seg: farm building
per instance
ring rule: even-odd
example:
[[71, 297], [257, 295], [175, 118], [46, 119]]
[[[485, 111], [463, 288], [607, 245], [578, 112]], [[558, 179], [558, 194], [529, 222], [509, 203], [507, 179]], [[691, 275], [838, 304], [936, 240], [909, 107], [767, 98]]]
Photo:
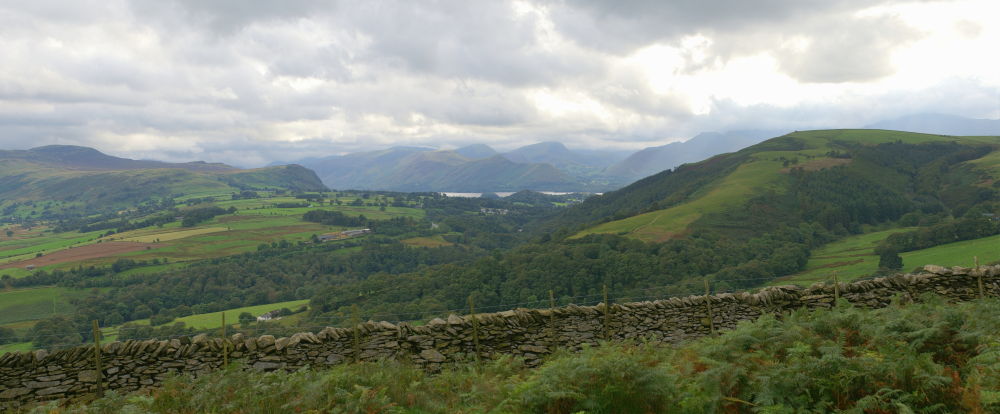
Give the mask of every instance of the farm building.
[[264, 321], [275, 320], [280, 319], [280, 310], [274, 310], [267, 312], [257, 317], [257, 321]]

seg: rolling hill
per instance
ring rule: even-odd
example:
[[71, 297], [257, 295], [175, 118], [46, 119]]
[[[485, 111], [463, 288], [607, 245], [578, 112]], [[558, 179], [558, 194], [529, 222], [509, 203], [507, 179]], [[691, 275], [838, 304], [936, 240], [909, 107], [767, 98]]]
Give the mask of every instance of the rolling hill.
[[319, 190], [326, 189], [313, 172], [299, 165], [289, 165], [245, 170], [222, 164], [211, 164], [202, 162], [172, 163], [128, 159], [110, 156], [91, 148], [72, 146], [47, 146], [28, 150], [0, 151], [0, 207], [4, 208], [4, 215], [13, 215], [19, 206], [38, 201], [58, 204], [61, 210], [77, 209], [79, 214], [114, 209], [153, 199], [179, 195], [194, 195], [206, 192], [235, 192], [251, 188], [279, 188], [296, 191]]
[[849, 222], [875, 223], [896, 218], [904, 212], [918, 210], [928, 212], [947, 211], [961, 215], [969, 206], [994, 198], [1000, 142], [999, 137], [956, 137], [881, 130], [825, 130], [797, 132], [772, 139], [736, 152], [722, 155], [650, 176], [622, 189], [593, 198], [566, 211], [557, 222], [580, 230], [576, 236], [597, 233], [619, 234], [649, 241], [662, 241], [700, 230], [714, 229], [728, 233], [759, 231], [776, 223], [796, 224], [802, 222], [825, 221], [832, 230], [841, 223], [847, 232]]
[[786, 131], [773, 130], [769, 131], [761, 130], [749, 130], [745, 131], [732, 131], [723, 133], [713, 132], [701, 133], [686, 141], [672, 143], [655, 147], [649, 147], [632, 154], [627, 158], [608, 167], [604, 172], [607, 176], [620, 177], [630, 181], [655, 174], [664, 170], [673, 168], [685, 163], [696, 162], [721, 153], [735, 151], [762, 141], [768, 138], [783, 135]]

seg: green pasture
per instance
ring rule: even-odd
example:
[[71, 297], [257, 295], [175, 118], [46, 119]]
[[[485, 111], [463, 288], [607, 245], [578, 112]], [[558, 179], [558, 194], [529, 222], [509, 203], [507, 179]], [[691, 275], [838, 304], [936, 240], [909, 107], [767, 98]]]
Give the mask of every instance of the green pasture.
[[736, 171], [692, 196], [692, 200], [676, 206], [639, 215], [620, 220], [608, 222], [583, 231], [573, 237], [580, 237], [594, 233], [606, 233], [627, 235], [646, 241], [664, 241], [683, 233], [691, 223], [702, 217], [703, 212], [712, 211], [722, 211], [736, 205], [755, 193], [769, 188], [777, 189], [777, 184], [786, 177], [778, 172], [783, 168], [781, 162], [765, 159], [771, 157], [763, 157], [757, 160], [743, 164]]
[[29, 236], [10, 239], [5, 237], [0, 242], [0, 263], [8, 263], [33, 258], [38, 253], [44, 254], [74, 246], [89, 244], [98, 238], [102, 232], [97, 231], [86, 233], [71, 232], [61, 233], [54, 233], [43, 231]]
[[[771, 285], [793, 284], [808, 285], [817, 282], [830, 281], [835, 271], [840, 281], [848, 281], [872, 274], [878, 270], [879, 257], [874, 254], [874, 247], [891, 234], [913, 229], [888, 230], [849, 237], [827, 245], [815, 251], [806, 266], [806, 270], [796, 274], [775, 280]], [[947, 266], [973, 266], [974, 257], [978, 257], [981, 264], [991, 263], [1000, 260], [1000, 235], [978, 239], [956, 242], [916, 251], [901, 253], [903, 261], [903, 271], [910, 271], [928, 264]]]
[[0, 269], [0, 278], [4, 275], [8, 275], [14, 278], [21, 278], [29, 275], [33, 272], [23, 268], [18, 267], [12, 268]]
[[10, 352], [16, 352], [29, 351], [34, 349], [31, 342], [15, 342], [17, 343], [12, 343], [0, 345], [0, 355]]
[[[120, 258], [130, 258], [136, 260], [168, 259], [173, 262], [179, 262], [219, 257], [253, 251], [261, 244], [282, 240], [293, 242], [309, 241], [311, 236], [345, 229], [337, 226], [329, 226], [303, 221], [301, 216], [314, 208], [302, 208], [284, 209], [269, 208], [260, 210], [240, 210], [235, 214], [222, 215], [192, 228], [181, 228], [178, 223], [171, 223], [161, 227], [145, 228], [116, 234], [100, 240], [150, 243], [150, 250], [133, 251], [112, 256], [46, 266], [44, 269], [65, 269], [81, 265], [106, 266]], [[29, 259], [41, 251], [48, 253], [78, 244], [87, 244], [95, 242], [101, 232], [94, 232], [84, 234], [70, 232], [58, 234], [44, 233], [31, 239], [33, 243], [15, 250], [0, 251], [0, 264], [4, 253], [23, 253], [5, 260], [11, 261]], [[350, 215], [364, 215], [372, 219], [387, 219], [395, 217], [423, 217], [423, 210], [403, 207], [387, 207], [385, 211], [380, 211], [378, 207], [364, 206], [325, 206], [321, 209], [341, 211]], [[0, 271], [13, 277], [22, 277], [31, 273], [23, 269], [10, 268]], [[298, 199], [285, 198], [290, 202]]]
[[76, 290], [59, 287], [41, 287], [37, 288], [15, 289], [0, 291], [0, 326], [17, 322], [30, 321], [46, 318], [54, 315], [70, 313], [75, 309], [70, 302], [74, 298], [86, 296], [89, 291], [85, 290]]
[[402, 243], [414, 247], [436, 247], [451, 246], [455, 244], [443, 239], [442, 235], [433, 235], [435, 236], [423, 237], [417, 237], [401, 240]]
[[[168, 324], [173, 324], [179, 322], [183, 322], [186, 326], [198, 329], [208, 329], [221, 327], [221, 322], [222, 314], [225, 313], [226, 321], [227, 325], [239, 324], [239, 315], [244, 312], [248, 312], [254, 315], [255, 317], [267, 312], [283, 308], [287, 308], [293, 311], [303, 306], [308, 306], [309, 300], [305, 299], [303, 300], [298, 300], [230, 309], [223, 311], [192, 315], [176, 319]], [[149, 319], [133, 321], [131, 322], [149, 325]]]

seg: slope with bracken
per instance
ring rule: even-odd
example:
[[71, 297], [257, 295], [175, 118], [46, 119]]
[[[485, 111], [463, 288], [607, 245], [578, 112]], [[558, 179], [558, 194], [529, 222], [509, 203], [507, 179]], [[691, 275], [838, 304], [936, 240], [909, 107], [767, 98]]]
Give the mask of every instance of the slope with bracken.
[[555, 223], [575, 229], [577, 237], [595, 233], [621, 234], [647, 241], [662, 241], [699, 231], [709, 230], [732, 234], [771, 230], [778, 224], [796, 225], [802, 222], [818, 222], [832, 230], [856, 232], [858, 224], [872, 224], [895, 219], [908, 212], [917, 210], [930, 213], [944, 211], [958, 216], [977, 203], [993, 199], [996, 192], [994, 182], [1000, 171], [1000, 137], [958, 137], [879, 130], [824, 130], [798, 132], [775, 138], [733, 153], [720, 155], [698, 163], [684, 165], [641, 180], [625, 188], [593, 198], [565, 212]]

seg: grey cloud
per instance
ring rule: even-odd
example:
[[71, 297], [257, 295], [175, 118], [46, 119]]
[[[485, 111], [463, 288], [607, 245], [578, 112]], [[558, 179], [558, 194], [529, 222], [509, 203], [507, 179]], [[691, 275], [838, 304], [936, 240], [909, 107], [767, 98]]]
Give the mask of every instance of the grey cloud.
[[766, 30], [779, 30], [811, 16], [840, 17], [845, 13], [890, 2], [892, 0], [767, 0], [745, 1], [707, 0], [625, 0], [621, 1], [591, 0], [570, 1], [566, 0], [539, 0], [538, 3], [549, 7], [554, 21], [565, 33], [585, 45], [616, 53], [624, 53], [660, 40], [674, 40], [678, 37], [695, 33], [712, 34]]
[[778, 50], [779, 61], [786, 72], [797, 79], [807, 82], [840, 82], [873, 80], [891, 74], [894, 70], [890, 60], [892, 49], [915, 40], [921, 36], [917, 31], [891, 17], [857, 19], [846, 24], [820, 24], [812, 30], [809, 46], [803, 51]]
[[[889, 73], [887, 51], [916, 36], [896, 21], [856, 18], [851, 12], [883, 1], [681, 1], [661, 2], [538, 1], [555, 24], [554, 33], [546, 33], [543, 18], [533, 12], [519, 14], [510, 3], [490, 1], [401, 2], [266, 1], [122, 0], [68, 2], [43, 0], [0, 5], [0, 45], [6, 53], [0, 73], [0, 147], [11, 148], [56, 143], [86, 144], [122, 156], [188, 161], [198, 159], [251, 166], [304, 157], [404, 144], [434, 146], [486, 142], [501, 148], [551, 139], [588, 147], [657, 144], [711, 130], [822, 126], [864, 125], [856, 116], [874, 102], [891, 102], [893, 107], [933, 112], [945, 107], [933, 94], [951, 87], [946, 102], [958, 111], [980, 111], [997, 106], [986, 98], [985, 85], [954, 83], [932, 93], [867, 97], [844, 103], [782, 108], [717, 101], [710, 116], [694, 116], [681, 97], [653, 92], [640, 73], [629, 73], [614, 65], [615, 59], [654, 42], [676, 43], [683, 36], [700, 33], [713, 38], [709, 59], [699, 63], [689, 56], [685, 72], [694, 73], [732, 57], [764, 51], [775, 53], [784, 71], [807, 82], [837, 82], [874, 79]], [[588, 115], [568, 115], [555, 119], [537, 111], [530, 95], [535, 88], [589, 96], [623, 117], [607, 125]], [[322, 83], [312, 88], [289, 88], [285, 78], [318, 78]], [[793, 35], [811, 39], [811, 47], [801, 51], [781, 46]], [[141, 135], [151, 142], [131, 144], [127, 153], [119, 140]], [[48, 49], [48, 39], [64, 41], [70, 50]], [[546, 36], [571, 39], [569, 43], [548, 44]], [[295, 132], [297, 142], [278, 141]]]
[[[893, 70], [888, 61], [890, 50], [920, 37], [919, 33], [893, 17], [859, 17], [854, 15], [858, 10], [890, 2], [886, 0], [871, 1], [853, 0], [812, 0], [714, 1], [694, 0], [672, 1], [634, 1], [614, 2], [594, 0], [577, 2], [547, 2], [558, 26], [579, 44], [612, 53], [625, 54], [655, 42], [677, 45], [682, 37], [697, 34], [709, 37], [712, 41], [711, 54], [715, 59], [699, 64], [688, 57], [687, 72], [697, 71], [705, 64], [722, 63], [732, 57], [750, 55], [763, 51], [772, 52], [780, 61], [782, 69], [795, 78], [807, 82], [834, 82], [867, 81], [891, 74]], [[809, 40], [810, 46], [804, 51], [790, 51], [785, 43], [797, 37]]]
[[370, 2], [349, 10], [345, 9], [338, 20], [344, 23], [348, 20], [355, 23], [373, 41], [368, 57], [387, 66], [438, 76], [481, 79], [514, 86], [548, 84], [566, 79], [600, 72], [604, 69], [600, 60], [574, 49], [547, 50], [540, 42], [537, 31], [538, 17], [530, 14], [518, 16], [509, 2], [474, 2], [457, 0], [439, 3], [436, 7], [427, 7], [427, 3], [398, 1]]
[[334, 9], [337, 2], [325, 0], [284, 0], [280, 1], [262, 0], [177, 0], [161, 2], [157, 0], [132, 0], [132, 9], [139, 13], [156, 13], [162, 11], [163, 3], [175, 6], [184, 12], [190, 18], [211, 28], [219, 34], [230, 35], [251, 24], [260, 22], [265, 23], [280, 20], [287, 20], [308, 16], [313, 12]]

